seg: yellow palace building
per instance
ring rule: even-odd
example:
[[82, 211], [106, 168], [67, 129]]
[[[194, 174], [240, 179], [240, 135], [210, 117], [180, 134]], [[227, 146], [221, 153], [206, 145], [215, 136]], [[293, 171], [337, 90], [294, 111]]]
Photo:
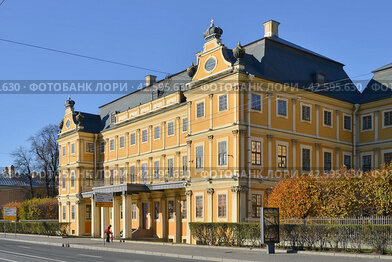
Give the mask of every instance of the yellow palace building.
[[[146, 87], [100, 107], [98, 115], [75, 111], [75, 102], [69, 98], [65, 103], [66, 108], [58, 140], [60, 148], [59, 201], [59, 221], [70, 222], [70, 235], [101, 237], [108, 224], [112, 225], [115, 238], [156, 238], [168, 241], [194, 243], [189, 231], [189, 222], [245, 222], [258, 221], [260, 207], [264, 206], [268, 194], [278, 180], [287, 175], [329, 172], [343, 167], [367, 170], [380, 167], [392, 159], [392, 91], [379, 84], [392, 75], [392, 65], [388, 65], [373, 72], [374, 77], [362, 93], [358, 92], [340, 63], [280, 38], [278, 34], [279, 23], [273, 20], [264, 23], [264, 37], [249, 44], [231, 49], [222, 44], [221, 37], [223, 30], [212, 23], [203, 35], [205, 40], [202, 50], [196, 54], [196, 63], [185, 70], [159, 81], [152, 75], [146, 76]], [[113, 193], [113, 207], [97, 207], [95, 196], [100, 193]]]

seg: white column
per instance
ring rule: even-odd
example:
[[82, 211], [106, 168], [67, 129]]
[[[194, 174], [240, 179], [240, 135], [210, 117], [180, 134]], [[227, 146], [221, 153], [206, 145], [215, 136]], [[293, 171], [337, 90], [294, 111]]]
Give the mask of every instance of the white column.
[[191, 166], [192, 159], [191, 154], [191, 147], [192, 141], [187, 141], [187, 162], [188, 160], [187, 167], [187, 180], [191, 181], [191, 171], [192, 173]]
[[161, 198], [162, 210], [162, 236], [160, 236], [164, 239], [167, 239], [167, 217], [166, 200], [166, 196], [164, 196]]
[[138, 148], [138, 155], [140, 155], [141, 142], [140, 135], [140, 129], [137, 129], [136, 135], [136, 139]]
[[207, 191], [207, 212], [208, 216], [207, 217], [208, 221], [206, 222], [213, 222], [213, 199], [214, 189], [212, 188], [208, 188]]
[[166, 122], [165, 120], [162, 124], [162, 139], [163, 149], [167, 148], [166, 147]]
[[232, 221], [230, 222], [237, 223], [238, 221], [238, 195], [239, 187], [237, 186], [233, 186], [231, 187], [232, 197]]
[[149, 125], [149, 132], [148, 130], [149, 134], [148, 133], [149, 141], [149, 151], [152, 152], [152, 148], [153, 136], [153, 129], [152, 125]]
[[379, 168], [379, 153], [380, 149], [378, 148], [374, 148], [374, 168], [377, 169]]
[[239, 115], [238, 108], [238, 89], [239, 87], [237, 86], [232, 89], [232, 90], [234, 94], [234, 123], [238, 124], [238, 113]]
[[181, 145], [180, 144], [180, 131], [181, 133], [180, 124], [180, 117], [177, 117], [176, 120], [177, 137], [177, 146]]
[[191, 209], [192, 207], [191, 202], [192, 190], [186, 190], [185, 194], [186, 194], [187, 216], [187, 243], [190, 244], [191, 244], [191, 237], [189, 223], [192, 222], [192, 214]]
[[268, 113], [268, 128], [271, 128], [271, 113], [272, 115], [271, 108], [271, 95], [269, 92], [267, 95], [268, 110], [267, 115]]
[[115, 142], [116, 156], [116, 161], [118, 158], [118, 154], [119, 146], [119, 142], [118, 135], [116, 135], [115, 138]]
[[123, 224], [123, 238], [132, 238], [132, 231], [131, 214], [130, 210], [132, 201], [132, 197], [131, 195], [127, 195], [126, 192], [123, 192], [122, 196], [122, 200]]
[[320, 136], [319, 135], [319, 110], [320, 106], [316, 104], [315, 106], [316, 108], [316, 137]]
[[91, 219], [91, 236], [94, 237], [98, 236], [99, 232], [99, 210], [96, 206], [96, 203], [93, 196], [91, 199]]
[[119, 237], [120, 233], [120, 214], [119, 205], [117, 200], [116, 197], [113, 197], [113, 201], [112, 216], [112, 230], [114, 237]]
[[181, 230], [182, 226], [181, 221], [180, 207], [181, 199], [179, 195], [176, 195], [175, 200], [175, 207], [176, 225], [176, 243], [180, 243], [182, 242], [181, 235], [182, 237]]
[[189, 101], [188, 104], [188, 135], [191, 135], [192, 131], [191, 133], [191, 126], [192, 128], [191, 121], [192, 116], [191, 113], [192, 101]]
[[292, 139], [292, 170], [295, 171], [296, 169], [296, 162], [297, 160], [296, 161], [297, 152], [296, 154], [297, 146], [297, 139]]
[[336, 150], [336, 169], [339, 169], [340, 167], [340, 151], [341, 151], [339, 147], [337, 147]]
[[340, 132], [339, 134], [340, 130], [340, 111], [338, 110], [336, 110], [336, 140], [338, 141], [340, 140], [339, 136]]
[[373, 118], [375, 119], [374, 124], [374, 140], [377, 141], [378, 141], [378, 127], [379, 123], [378, 125], [379, 120], [378, 122], [379, 116], [379, 111], [375, 111], [374, 114], [375, 117]]
[[213, 94], [210, 94], [209, 97], [209, 110], [210, 108], [209, 113], [210, 113], [209, 120], [209, 129], [212, 130], [213, 128]]
[[316, 166], [317, 170], [320, 170], [320, 143], [315, 143], [316, 153]]
[[293, 98], [292, 101], [292, 111], [293, 115], [292, 120], [293, 118], [292, 122], [293, 120], [292, 125], [292, 130], [295, 134], [296, 130], [296, 103], [297, 99], [295, 98]]
[[215, 136], [211, 135], [209, 137], [208, 135], [209, 143], [209, 158], [208, 156], [209, 164], [209, 177], [211, 180], [212, 176], [212, 153], [213, 141], [213, 137]]
[[[240, 130], [234, 130], [232, 131], [233, 137], [233, 154], [232, 152], [233, 158], [233, 173], [236, 177], [238, 174], [238, 157], [239, 152], [237, 152], [238, 144], [237, 138], [239, 131]], [[230, 155], [230, 152], [229, 153]]]
[[106, 216], [106, 212], [105, 207], [101, 207], [100, 210], [101, 210], [100, 215], [101, 213], [101, 238], [105, 238], [105, 230], [109, 224], [108, 217]]
[[269, 171], [272, 167], [272, 141], [273, 135], [267, 135], [268, 151], [268, 169]]

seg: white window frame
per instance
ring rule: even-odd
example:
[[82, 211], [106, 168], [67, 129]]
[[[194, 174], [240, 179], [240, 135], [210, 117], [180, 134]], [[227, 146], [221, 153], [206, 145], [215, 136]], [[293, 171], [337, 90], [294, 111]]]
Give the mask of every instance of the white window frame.
[[[200, 222], [204, 221], [205, 211], [205, 196], [204, 192], [198, 192], [194, 194], [194, 201], [195, 205], [194, 209], [195, 213], [195, 221]], [[197, 206], [196, 197], [200, 197], [201, 196], [202, 198], [202, 215], [201, 217], [197, 217]]]
[[[218, 96], [218, 110], [216, 111], [221, 112], [225, 112], [229, 110], [229, 98], [228, 94], [221, 94], [219, 95]], [[225, 96], [226, 98], [226, 108], [221, 110], [220, 107], [220, 101], [221, 97], [222, 97]]]
[[[153, 180], [160, 180], [161, 176], [161, 159], [159, 158], [155, 158], [157, 159], [153, 159]], [[158, 163], [158, 178], [155, 177], [156, 171], [156, 163]]]
[[[263, 163], [264, 163], [263, 160], [264, 152], [263, 148], [264, 144], [263, 142], [263, 138], [259, 137], [251, 137], [251, 143], [252, 141], [259, 142], [261, 143], [260, 147], [261, 145], [261, 160], [260, 158], [261, 163], [260, 165], [254, 164], [253, 163], [251, 158], [251, 167], [256, 168], [260, 168], [264, 166]], [[252, 157], [252, 148], [251, 151], [251, 156], [249, 157]]]
[[[76, 180], [75, 182], [76, 176], [75, 172], [76, 171], [72, 170], [70, 176], [70, 185], [71, 189], [74, 189], [75, 188]], [[73, 187], [72, 184], [72, 179], [73, 181]]]
[[[287, 98], [277, 97], [276, 100], [276, 117], [284, 118], [288, 119], [289, 111], [288, 109], [289, 107], [288, 99]], [[286, 103], [286, 115], [283, 115], [279, 114], [278, 110], [279, 106], [277, 105], [279, 105], [279, 101], [285, 101]]]
[[75, 155], [76, 153], [76, 145], [74, 141], [72, 144], [71, 142], [71, 155]]
[[62, 205], [62, 221], [66, 221], [67, 219], [67, 214], [66, 205]]
[[[176, 202], [174, 198], [168, 198], [167, 201], [167, 205], [166, 209], [167, 215], [167, 219], [169, 222], [173, 222], [175, 218], [176, 214], [177, 216], [176, 211]], [[172, 201], [173, 203], [173, 217], [171, 218], [169, 218], [169, 201]]]
[[[111, 152], [115, 150], [115, 139], [113, 138], [109, 140], [109, 151], [111, 151]], [[111, 143], [113, 140], [113, 150], [111, 147], [112, 143]]]
[[386, 165], [385, 164], [384, 154], [387, 153], [392, 153], [392, 149], [384, 149], [386, 150], [381, 150], [381, 156], [382, 162], [382, 166]]
[[[367, 114], [361, 115], [361, 121], [360, 126], [361, 132], [364, 132], [373, 131], [374, 127], [374, 118], [373, 120], [374, 116], [373, 113], [371, 113]], [[363, 129], [364, 117], [366, 117], [369, 116], [371, 117], [371, 125], [372, 125], [370, 129]]]
[[[131, 205], [131, 219], [135, 221], [138, 221], [138, 207], [137, 202], [132, 202]], [[135, 214], [135, 217], [133, 217], [133, 214]], [[132, 208], [136, 207], [135, 208], [135, 209]]]
[[[216, 207], [217, 221], [220, 222], [226, 222], [228, 218], [228, 212], [229, 206], [228, 201], [229, 203], [228, 194], [228, 190], [217, 190], [216, 193]], [[225, 216], [224, 217], [220, 217], [219, 214], [219, 195], [225, 195], [226, 197], [226, 203], [225, 208], [226, 208], [225, 212]]]
[[62, 147], [62, 154], [63, 152], [62, 156], [66, 156], [67, 154], [67, 147], [68, 146], [64, 145]]
[[[310, 123], [308, 124], [312, 123], [312, 105], [310, 104], [305, 103], [301, 102], [300, 105], [300, 120], [301, 122]], [[310, 120], [304, 120], [303, 117], [303, 107], [309, 107], [310, 109]]]
[[[205, 106], [206, 108], [205, 104], [205, 100], [201, 100], [201, 101], [196, 102], [195, 113], [195, 119], [199, 119], [204, 118], [206, 117], [206, 113]], [[200, 104], [203, 103], [203, 116], [201, 116], [199, 117], [197, 113], [199, 113], [196, 111], [198, 111], [197, 109], [199, 104]]]
[[[176, 171], [175, 165], [175, 161], [174, 156], [169, 156], [168, 158], [167, 156], [166, 163], [166, 167], [165, 165], [166, 173], [166, 178], [170, 178], [171, 179], [175, 178], [175, 169]], [[173, 163], [173, 167], [172, 176], [169, 177], [169, 161], [170, 159]]]
[[100, 153], [104, 153], [105, 151], [105, 147], [106, 145], [105, 141], [101, 141], [100, 146]]
[[[132, 146], [136, 145], [136, 132], [134, 132], [130, 134], [129, 137], [130, 141], [130, 145]], [[135, 139], [134, 138], [134, 143], [132, 143], [132, 141], [131, 136], [134, 135]]]
[[[255, 112], [262, 113], [263, 111], [263, 94], [254, 92], [251, 92], [250, 97], [250, 110], [251, 112]], [[255, 95], [260, 96], [260, 110], [254, 109], [252, 107], [252, 95]]]
[[147, 161], [144, 161], [140, 163], [140, 182], [142, 185], [144, 181], [143, 180], [143, 165], [146, 165], [146, 170], [145, 168], [146, 172], [146, 184], [148, 183], [148, 179], [150, 174], [149, 173], [149, 166]]
[[[333, 128], [334, 124], [333, 126], [334, 121], [333, 118], [334, 120], [333, 114], [333, 110], [329, 109], [323, 108], [322, 113], [322, 123], [323, 127]], [[325, 124], [325, 112], [330, 112], [331, 114], [331, 125], [329, 125]]]
[[[154, 141], [157, 140], [161, 139], [161, 125], [157, 125], [153, 127], [154, 134], [153, 135], [153, 139]], [[157, 138], [156, 136], [156, 129], [159, 129], [158, 135], [159, 134]]]
[[385, 126], [384, 124], [385, 122], [385, 113], [391, 112], [392, 114], [392, 109], [386, 109], [388, 110], [383, 110], [382, 113], [382, 128], [391, 128], [392, 126], [392, 124], [390, 125]]
[[[195, 144], [194, 149], [195, 161], [194, 159], [195, 165], [195, 169], [197, 170], [201, 170], [205, 168], [205, 147], [204, 142], [199, 143]], [[197, 150], [196, 150], [200, 145], [203, 149], [203, 150], [202, 167], [197, 167], [197, 153], [196, 155]]]
[[[345, 113], [343, 113], [342, 122], [342, 126], [344, 131], [347, 131], [352, 132], [353, 124], [353, 120], [352, 115]], [[344, 118], [346, 117], [350, 117], [351, 122], [350, 122], [351, 124], [350, 125], [351, 129], [346, 129], [345, 126], [345, 120]]]
[[[159, 222], [161, 217], [161, 201], [159, 200], [154, 200], [153, 203], [153, 214], [152, 216], [153, 220]], [[158, 203], [158, 218], [155, 217], [156, 208], [155, 203]]]
[[[323, 148], [322, 151], [322, 164], [323, 162], [322, 170], [323, 172], [327, 171], [329, 172], [334, 170], [334, 151], [331, 149], [327, 148]], [[326, 170], [324, 169], [325, 167], [325, 160], [324, 153], [331, 153], [331, 168], [330, 170]]]
[[72, 204], [71, 207], [71, 221], [75, 221], [76, 217], [76, 208], [74, 204]]
[[[281, 141], [277, 140], [276, 143], [276, 148], [275, 152], [276, 160], [276, 168], [281, 170], [288, 169], [289, 167], [289, 143], [284, 141]], [[279, 145], [286, 146], [286, 167], [278, 167], [278, 147]]]
[[371, 170], [374, 169], [374, 152], [364, 152], [360, 153], [360, 167], [362, 171], [363, 169], [362, 170], [363, 165], [363, 156], [365, 156], [370, 155], [371, 157]]
[[[130, 165], [129, 168], [129, 182], [131, 183], [135, 183], [137, 179], [137, 174], [136, 165], [134, 164], [132, 165]], [[133, 173], [134, 177], [134, 179], [132, 182], [132, 175], [131, 170], [132, 166], [134, 169], [134, 175]]]
[[341, 166], [343, 167], [345, 166], [344, 159], [345, 156], [350, 156], [351, 160], [350, 159], [351, 170], [353, 167], [353, 160], [352, 153], [348, 152], [343, 152], [342, 155], [343, 156], [341, 162], [342, 160]]
[[[188, 117], [183, 117], [182, 120], [182, 133], [186, 133], [187, 132], [189, 127], [188, 128], [189, 122], [189, 121]], [[184, 121], [186, 118], [186, 125], [184, 125]], [[184, 126], [186, 126], [186, 130], [184, 130]]]
[[[148, 129], [147, 128], [142, 130], [141, 131], [141, 138], [142, 144], [148, 143], [149, 139], [148, 138], [149, 134], [148, 133]], [[145, 141], [143, 141], [143, 132], [146, 131], [147, 133], [147, 140]]]
[[[229, 141], [228, 137], [222, 137], [224, 138], [217, 139], [216, 143], [217, 155], [217, 166], [220, 167], [228, 167], [229, 157], [228, 159], [229, 153]], [[219, 143], [222, 143], [220, 142], [225, 142], [226, 144], [226, 163], [221, 165], [219, 163]]]
[[[312, 163], [313, 159], [312, 160], [313, 151], [313, 147], [309, 145], [301, 144], [300, 147], [300, 160], [301, 172], [311, 172], [313, 167]], [[303, 170], [303, 149], [307, 149], [310, 150], [310, 158], [309, 169], [311, 170]]]
[[[67, 174], [68, 173], [64, 172], [62, 174], [62, 191], [65, 191], [66, 190], [66, 186]], [[65, 180], [65, 184], [64, 181], [64, 179]], [[65, 179], [64, 178], [65, 176]]]
[[[170, 121], [168, 122], [167, 123], [167, 137], [171, 137], [175, 135], [176, 132], [175, 131], [176, 127], [175, 129], [175, 123], [174, 121]], [[171, 134], [169, 134], [169, 125], [172, 124], [173, 126], [173, 133]]]
[[[120, 136], [119, 139], [119, 146], [120, 150], [121, 148], [125, 148], [125, 140], [125, 136]], [[122, 146], [121, 145], [121, 138], [123, 138], [124, 140], [124, 142]]]

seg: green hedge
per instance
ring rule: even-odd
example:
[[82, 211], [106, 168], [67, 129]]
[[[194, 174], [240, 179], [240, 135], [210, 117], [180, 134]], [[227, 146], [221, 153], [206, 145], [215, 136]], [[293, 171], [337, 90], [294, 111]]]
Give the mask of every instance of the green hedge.
[[[68, 223], [50, 222], [16, 222], [16, 233], [28, 234], [47, 235], [54, 236], [56, 235], [63, 236], [67, 235], [68, 229]], [[0, 232], [15, 233], [15, 222], [2, 222], [0, 225]]]
[[[369, 248], [376, 252], [384, 254], [392, 246], [392, 225], [326, 225], [304, 224], [280, 224], [280, 245], [289, 247], [293, 249], [305, 249], [322, 250], [331, 249], [361, 252], [364, 248]], [[195, 238], [198, 244], [205, 245], [249, 246], [261, 246], [260, 235], [260, 224], [256, 223], [190, 223], [190, 230], [193, 238]]]

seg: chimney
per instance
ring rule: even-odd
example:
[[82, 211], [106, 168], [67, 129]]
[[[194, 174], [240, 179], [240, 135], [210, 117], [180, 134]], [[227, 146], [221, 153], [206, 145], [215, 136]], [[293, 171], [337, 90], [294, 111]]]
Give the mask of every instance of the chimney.
[[271, 37], [276, 36], [274, 37], [279, 37], [278, 32], [278, 27], [280, 23], [276, 21], [272, 20], [269, 20], [263, 24], [264, 26], [265, 34], [264, 32], [264, 37]]
[[152, 75], [147, 75], [146, 77], [145, 75], [146, 85], [147, 86], [149, 86], [155, 83], [156, 83], [156, 76]]

